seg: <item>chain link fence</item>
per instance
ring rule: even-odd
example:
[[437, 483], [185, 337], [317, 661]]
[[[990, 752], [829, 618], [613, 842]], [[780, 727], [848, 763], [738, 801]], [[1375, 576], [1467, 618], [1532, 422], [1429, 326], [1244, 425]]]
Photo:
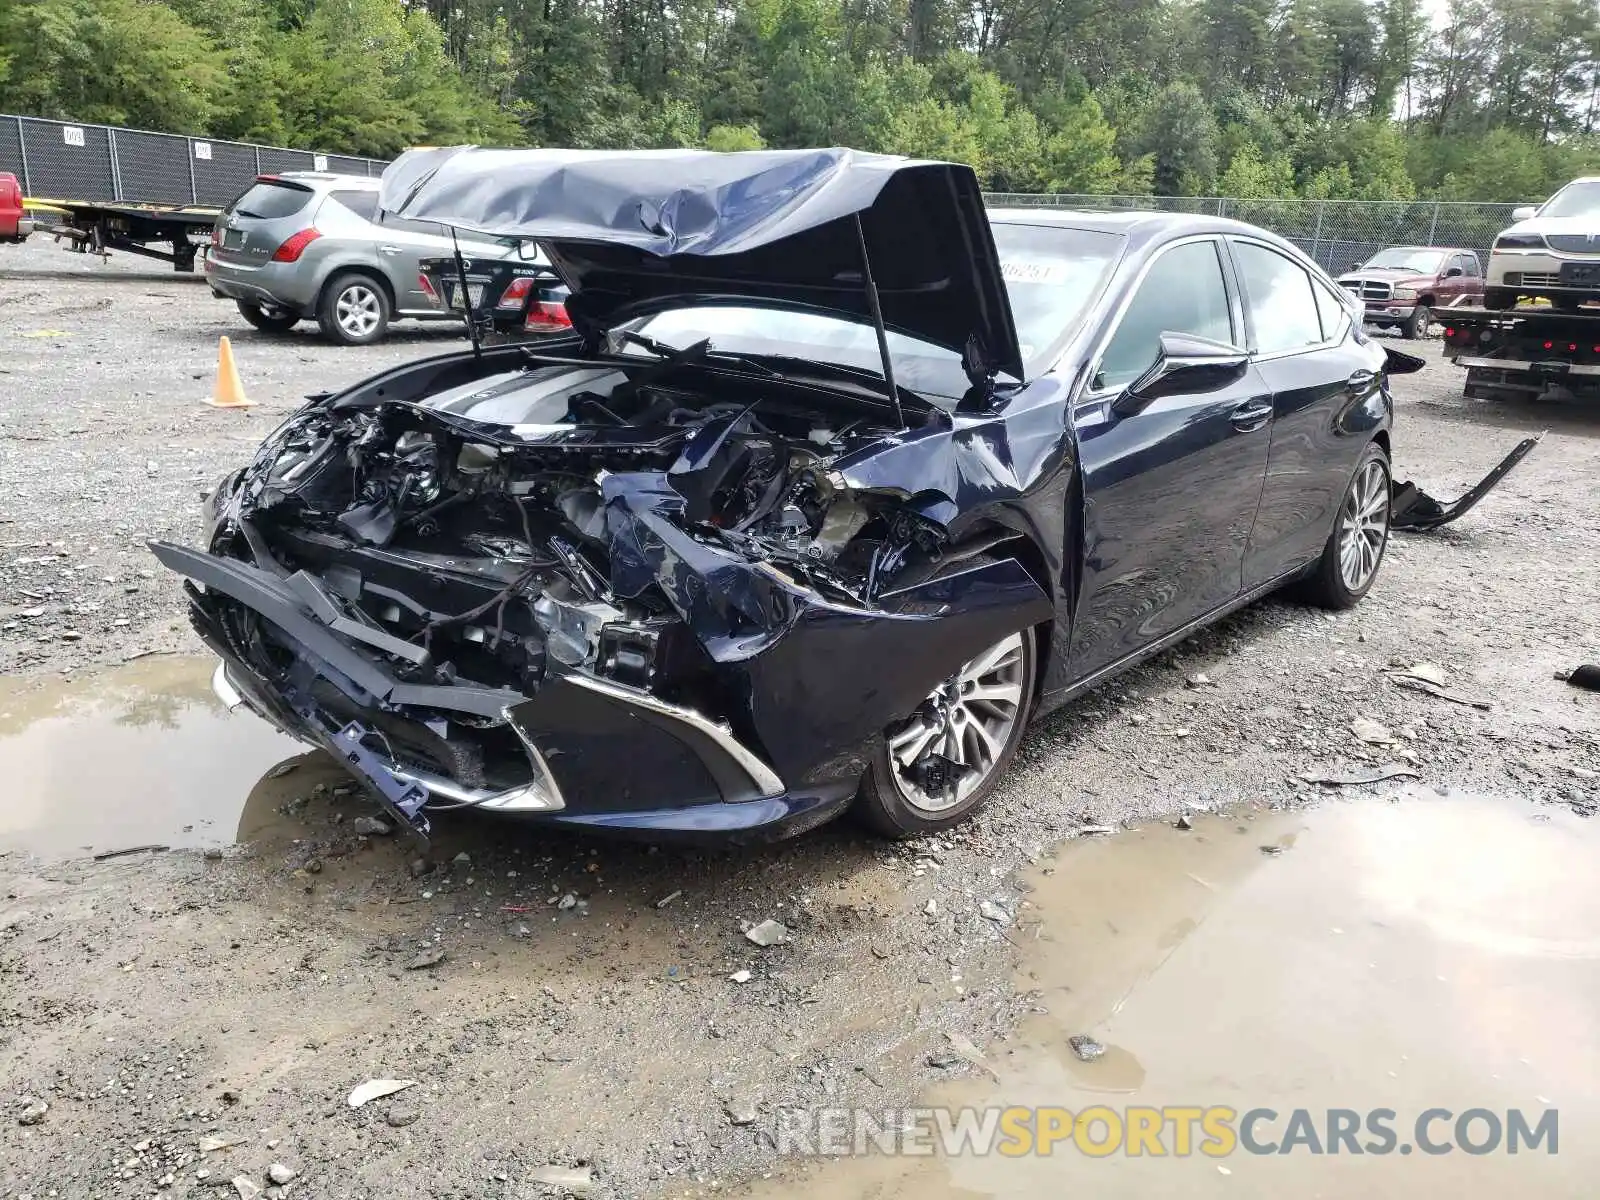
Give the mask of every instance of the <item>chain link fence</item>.
[[1437, 246], [1474, 250], [1485, 265], [1495, 236], [1511, 224], [1513, 204], [1433, 201], [1290, 200], [1193, 197], [1058, 195], [991, 193], [984, 198], [991, 207], [1039, 207], [1072, 210], [1148, 210], [1225, 217], [1263, 227], [1291, 241], [1335, 276], [1366, 260], [1384, 248], [1398, 245]]
[[0, 169], [17, 175], [27, 196], [44, 199], [188, 205], [223, 207], [245, 191], [258, 174], [298, 170], [377, 176], [387, 164], [380, 160], [104, 126], [0, 114]]

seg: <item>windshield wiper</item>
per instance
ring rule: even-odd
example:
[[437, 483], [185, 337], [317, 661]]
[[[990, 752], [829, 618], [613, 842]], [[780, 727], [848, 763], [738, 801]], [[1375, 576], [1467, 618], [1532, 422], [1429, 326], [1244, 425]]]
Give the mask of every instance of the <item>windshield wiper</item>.
[[781, 380], [785, 377], [779, 372], [756, 360], [737, 354], [715, 350], [709, 339], [703, 339], [682, 348], [673, 347], [641, 333], [619, 329], [611, 332], [620, 340], [640, 347], [656, 355], [664, 361], [675, 365], [710, 359], [719, 364], [730, 364], [742, 367], [771, 379]]

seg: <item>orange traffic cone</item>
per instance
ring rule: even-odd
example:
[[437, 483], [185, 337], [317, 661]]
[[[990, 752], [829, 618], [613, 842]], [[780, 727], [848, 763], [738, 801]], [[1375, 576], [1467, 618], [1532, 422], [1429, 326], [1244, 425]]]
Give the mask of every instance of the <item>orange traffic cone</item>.
[[247, 398], [233, 355], [229, 338], [223, 335], [220, 339], [218, 372], [212, 398], [205, 402], [215, 407], [226, 408], [247, 407], [254, 406], [256, 402]]

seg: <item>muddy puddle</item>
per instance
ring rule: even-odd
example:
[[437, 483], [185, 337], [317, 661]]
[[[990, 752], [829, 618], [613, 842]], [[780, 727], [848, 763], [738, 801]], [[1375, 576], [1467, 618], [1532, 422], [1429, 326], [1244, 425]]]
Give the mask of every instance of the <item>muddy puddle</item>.
[[[1022, 1105], [1013, 1139], [1000, 1132], [989, 1153], [946, 1153], [934, 1133], [931, 1155], [889, 1154], [854, 1132], [862, 1117], [839, 1117], [828, 1161], [818, 1114], [779, 1116], [792, 1159], [746, 1196], [942, 1200], [973, 1197], [1416, 1197], [1591, 1196], [1600, 1158], [1590, 1133], [1600, 1118], [1600, 822], [1522, 803], [1416, 791], [1397, 801], [1335, 802], [1309, 812], [1196, 817], [1188, 833], [1161, 824], [1111, 838], [1071, 842], [1027, 878], [1031, 889], [1011, 931], [1021, 950], [1017, 987], [1036, 994], [1042, 1013], [984, 1051], [993, 1074], [967, 1078], [924, 1095], [921, 1104], [982, 1114]], [[1237, 1143], [1247, 1111], [1274, 1110], [1251, 1125], [1251, 1141], [1280, 1152], [1202, 1153], [1204, 1109], [1229, 1107]], [[1558, 1154], [1524, 1137], [1517, 1154], [1508, 1153], [1512, 1109], [1532, 1129], [1554, 1108]], [[1103, 1105], [1080, 1146], [1069, 1132], [1037, 1153], [1047, 1121], [1072, 1131], [1074, 1114]], [[1085, 1063], [1068, 1043], [1086, 1034], [1106, 1051]], [[1356, 1119], [1355, 1148], [1328, 1129]], [[883, 1113], [877, 1127], [930, 1119]], [[1135, 1122], [1155, 1130], [1133, 1155]], [[1188, 1155], [1180, 1154], [1178, 1125], [1192, 1132]], [[1472, 1109], [1485, 1110], [1460, 1131], [1455, 1121]], [[1393, 1140], [1373, 1133], [1367, 1122], [1392, 1129]]]
[[[215, 660], [195, 657], [149, 657], [107, 672], [70, 679], [17, 677], [0, 682], [0, 849], [54, 859], [153, 845], [176, 847], [215, 845], [250, 839], [275, 821], [288, 784], [301, 785], [311, 769], [336, 777], [337, 767], [244, 711], [230, 714], [211, 693], [209, 679]], [[293, 758], [306, 768], [281, 782], [263, 777], [277, 765]]]

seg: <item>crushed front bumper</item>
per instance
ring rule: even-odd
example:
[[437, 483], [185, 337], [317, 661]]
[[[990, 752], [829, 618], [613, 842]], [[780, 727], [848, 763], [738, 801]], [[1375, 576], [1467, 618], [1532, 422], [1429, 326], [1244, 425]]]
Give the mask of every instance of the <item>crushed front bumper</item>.
[[[727, 724], [647, 692], [579, 671], [552, 677], [534, 695], [465, 683], [446, 686], [404, 681], [351, 642], [348, 627], [319, 615], [288, 582], [249, 564], [166, 543], [151, 544], [159, 561], [187, 578], [192, 620], [199, 635], [221, 660], [212, 678], [213, 689], [228, 708], [245, 706], [289, 735], [330, 753], [414, 831], [428, 833], [427, 808], [463, 807], [659, 837], [790, 836], [832, 817], [853, 799], [854, 783], [823, 782], [792, 792], [767, 762], [737, 738]], [[510, 731], [527, 761], [520, 778], [498, 784], [420, 763], [408, 746], [455, 736], [483, 736]], [[272, 626], [276, 648], [287, 652], [288, 666], [271, 680], [234, 645], [220, 611], [226, 603], [241, 605]]]

